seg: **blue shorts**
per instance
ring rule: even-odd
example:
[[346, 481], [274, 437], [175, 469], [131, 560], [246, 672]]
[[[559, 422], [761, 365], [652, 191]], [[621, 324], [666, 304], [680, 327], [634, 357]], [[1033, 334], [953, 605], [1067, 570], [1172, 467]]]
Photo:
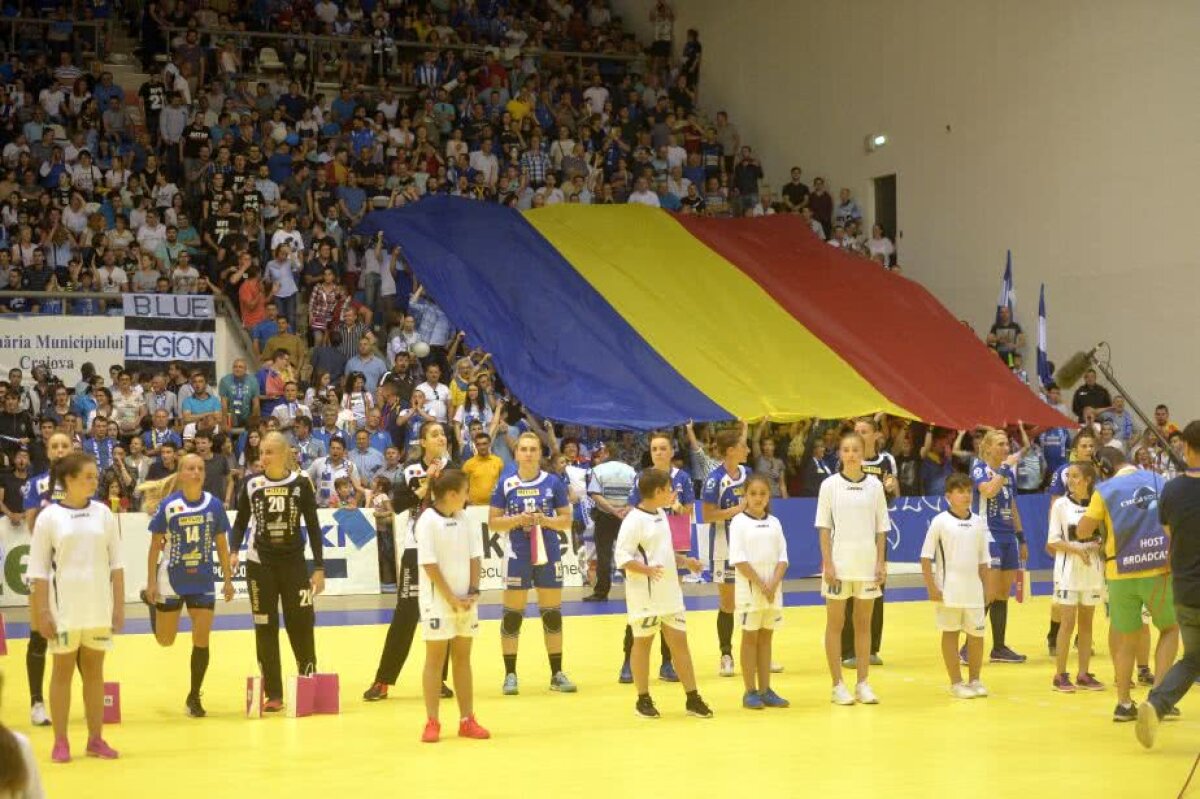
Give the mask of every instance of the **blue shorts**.
[[156, 610], [163, 612], [179, 612], [184, 605], [190, 610], [196, 609], [201, 610], [214, 610], [216, 603], [215, 593], [206, 593], [202, 594], [191, 594], [164, 598], [155, 604]]
[[531, 588], [561, 589], [563, 585], [563, 566], [561, 561], [551, 561], [541, 565], [535, 566], [526, 558], [511, 557], [506, 561], [505, 574], [505, 588], [512, 590], [527, 590]]
[[989, 550], [991, 558], [991, 568], [1006, 571], [1015, 571], [1020, 569], [1019, 545], [1015, 536], [1009, 535], [1002, 535], [995, 541], [989, 543]]

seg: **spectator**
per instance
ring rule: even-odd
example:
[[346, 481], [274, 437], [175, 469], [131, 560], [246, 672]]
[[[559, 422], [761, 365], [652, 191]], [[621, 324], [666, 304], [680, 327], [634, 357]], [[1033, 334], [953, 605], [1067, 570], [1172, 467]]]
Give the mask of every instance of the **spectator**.
[[1133, 415], [1126, 407], [1126, 402], [1124, 396], [1118, 394], [1113, 396], [1113, 404], [1110, 409], [1101, 414], [1101, 419], [1111, 421], [1114, 426], [1114, 435], [1117, 440], [1127, 443], [1133, 442], [1138, 432], [1137, 424]]
[[372, 391], [376, 390], [387, 371], [387, 366], [375, 351], [373, 337], [364, 336], [359, 339], [357, 355], [347, 361], [344, 368], [347, 373], [359, 373], [364, 377], [367, 390]]
[[813, 220], [820, 224], [823, 237], [827, 237], [833, 231], [833, 200], [826, 190], [824, 178], [818, 177], [813, 180], [812, 191], [808, 198], [808, 206], [811, 210]]
[[484, 432], [478, 432], [473, 436], [474, 454], [463, 463], [462, 469], [469, 481], [468, 498], [469, 503], [475, 505], [485, 505], [489, 503], [504, 466], [504, 461], [491, 451], [492, 437]]
[[305, 360], [306, 347], [303, 338], [292, 331], [289, 318], [283, 314], [275, 318], [273, 322], [276, 332], [267, 339], [262, 349], [263, 353], [275, 353], [282, 350], [287, 353], [291, 364], [303, 364]]
[[[1160, 404], [1155, 407], [1153, 418], [1155, 425], [1163, 438], [1168, 438], [1173, 434], [1179, 432], [1180, 428], [1170, 420], [1168, 406], [1164, 404]], [[1102, 411], [1107, 409], [1107, 407], [1096, 408], [1094, 404], [1093, 407], [1098, 411]], [[1094, 370], [1089, 370], [1092, 374], [1094, 382], [1095, 374]], [[1085, 373], [1085, 384], [1087, 377]], [[1106, 403], [1107, 406], [1112, 403]]]
[[227, 424], [231, 427], [240, 428], [246, 426], [252, 417], [257, 417], [261, 413], [258, 381], [248, 374], [248, 367], [245, 359], [239, 358], [234, 361], [231, 374], [222, 377], [218, 385], [218, 392]]
[[862, 222], [862, 213], [857, 201], [853, 199], [851, 190], [847, 188], [842, 188], [839, 193], [839, 202], [837, 206], [834, 219], [835, 223], [847, 228], [853, 223], [858, 224]]
[[996, 320], [990, 329], [987, 338], [987, 345], [995, 347], [998, 353], [1008, 366], [1012, 366], [1012, 354], [1023, 351], [1025, 344], [1024, 335], [1020, 325], [1012, 319], [1011, 310], [1008, 306], [1003, 305], [998, 308]]
[[872, 234], [866, 243], [867, 251], [873, 259], [881, 260], [883, 266], [892, 267], [896, 250], [894, 244], [885, 231], [882, 225], [877, 223], [872, 226]]
[[740, 150], [740, 156], [738, 162], [733, 171], [733, 186], [734, 194], [737, 199], [736, 208], [739, 216], [747, 214], [759, 202], [759, 183], [763, 177], [763, 171], [760, 162], [752, 154], [751, 147], [743, 146]]
[[202, 417], [209, 417], [213, 424], [217, 424], [218, 417], [222, 411], [221, 399], [217, 396], [210, 392], [207, 379], [202, 371], [194, 370], [190, 379], [192, 394], [182, 402], [182, 420], [185, 424], [198, 421]]
[[270, 414], [271, 418], [277, 421], [280, 430], [286, 433], [291, 431], [296, 420], [301, 417], [311, 417], [311, 410], [299, 401], [299, 391], [297, 383], [289, 380], [285, 383], [283, 398], [275, 405]]
[[1090, 368], [1085, 371], [1083, 384], [1076, 389], [1072, 401], [1072, 412], [1080, 421], [1084, 421], [1084, 410], [1090, 407], [1095, 414], [1101, 413], [1109, 409], [1113, 403], [1110, 395], [1107, 389], [1097, 383], [1097, 373], [1095, 369]]
[[355, 448], [347, 455], [348, 459], [354, 466], [360, 477], [361, 482], [369, 483], [373, 482], [378, 473], [385, 467], [384, 455], [370, 446], [370, 432], [365, 429], [358, 429], [355, 434]]

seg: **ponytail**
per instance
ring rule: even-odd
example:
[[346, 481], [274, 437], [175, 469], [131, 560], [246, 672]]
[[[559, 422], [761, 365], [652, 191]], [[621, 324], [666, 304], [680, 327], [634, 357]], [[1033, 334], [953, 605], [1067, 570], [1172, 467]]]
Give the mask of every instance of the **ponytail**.
[[177, 479], [178, 471], [158, 480], [144, 482], [138, 485], [136, 491], [142, 495], [141, 511], [148, 514], [154, 514], [164, 498], [174, 492]]
[[67, 478], [77, 476], [86, 464], [96, 462], [91, 456], [82, 452], [71, 452], [60, 459], [52, 465], [50, 472], [50, 487], [51, 493], [57, 487], [61, 487], [65, 491]]
[[[15, 735], [0, 722], [0, 794], [17, 796], [22, 795], [29, 783], [30, 777], [23, 751]], [[3, 691], [4, 679], [3, 672], [0, 672], [0, 695]]]

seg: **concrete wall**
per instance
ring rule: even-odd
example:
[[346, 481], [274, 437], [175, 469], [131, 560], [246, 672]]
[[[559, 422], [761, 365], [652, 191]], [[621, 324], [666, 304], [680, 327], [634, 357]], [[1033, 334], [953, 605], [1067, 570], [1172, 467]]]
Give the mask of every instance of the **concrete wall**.
[[[1133, 396], [1145, 404], [1168, 401], [1177, 420], [1200, 415], [1200, 376], [1190, 335], [1200, 284], [1196, 264], [1200, 256], [1192, 231], [1200, 168], [1200, 5], [1176, 0], [1130, 3], [1119, 0], [991, 0], [675, 0], [677, 49], [687, 27], [698, 27], [704, 48], [700, 101], [709, 113], [724, 107], [762, 159], [771, 185], [785, 183], [790, 165], [801, 164], [807, 180], [823, 174], [833, 190], [849, 186], [870, 215], [872, 177], [894, 173], [898, 176], [899, 253], [908, 275], [928, 286], [952, 311], [982, 331], [990, 324], [1006, 249], [1013, 251], [1019, 320], [1029, 333], [1028, 362], [1032, 361], [1039, 283], [1046, 283], [1051, 358], [1063, 363], [1070, 353], [1103, 339], [1111, 341], [1113, 365]], [[613, 0], [613, 5], [643, 37], [652, 0]], [[864, 138], [885, 131], [891, 142], [878, 152], [865, 153]]]

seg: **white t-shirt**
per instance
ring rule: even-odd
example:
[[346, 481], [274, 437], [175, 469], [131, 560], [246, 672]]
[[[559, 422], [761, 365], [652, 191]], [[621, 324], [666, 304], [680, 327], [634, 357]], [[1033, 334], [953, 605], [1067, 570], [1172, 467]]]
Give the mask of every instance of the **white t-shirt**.
[[629, 196], [627, 202], [631, 204], [641, 204], [653, 207], [660, 207], [661, 205], [659, 198], [654, 192], [648, 190], [646, 191], [634, 191]]
[[833, 560], [837, 578], [843, 581], [876, 581], [876, 536], [891, 530], [885, 492], [881, 482], [873, 475], [865, 475], [857, 482], [850, 481], [839, 472], [822, 482], [819, 491], [815, 527], [831, 531]]
[[425, 408], [426, 412], [442, 423], [446, 423], [451, 397], [448, 386], [439, 382], [433, 386], [427, 380], [415, 388], [422, 392], [427, 401]]
[[335, 465], [329, 456], [324, 456], [316, 459], [307, 469], [307, 474], [316, 491], [319, 506], [324, 507], [336, 493], [334, 482], [341, 477], [351, 478], [357, 477], [357, 470], [353, 463], [344, 457], [340, 464]]
[[614, 562], [617, 568], [636, 560], [646, 565], [663, 567], [663, 575], [656, 581], [643, 574], [627, 573], [625, 584], [626, 603], [629, 617], [635, 619], [675, 614], [685, 611], [680, 581], [676, 578], [676, 564], [669, 525], [666, 515], [660, 510], [652, 514], [634, 506], [622, 521], [615, 546]]
[[[735, 566], [740, 563], [747, 563], [763, 581], [772, 579], [779, 563], [788, 563], [787, 548], [781, 524], [772, 514], [758, 520], [743, 511], [730, 521], [729, 562]], [[751, 611], [783, 607], [781, 585], [777, 588], [773, 600], [768, 600], [738, 569], [736, 573], [735, 592], [735, 603], [738, 611]]]
[[[462, 597], [467, 595], [470, 584], [471, 559], [483, 557], [482, 537], [471, 527], [462, 511], [448, 518], [431, 506], [421, 514], [416, 524], [418, 562], [421, 566], [437, 565], [454, 595]], [[423, 574], [418, 583], [421, 619], [452, 617], [457, 613], [430, 579]]]
[[86, 508], [74, 509], [57, 503], [49, 505], [38, 514], [33, 533], [28, 564], [29, 579], [44, 579], [52, 582], [49, 592], [52, 613], [59, 632], [111, 627], [113, 611], [112, 572], [123, 569], [119, 531], [116, 518], [106, 505], [92, 500]]
[[[1061, 591], [1091, 591], [1101, 589], [1105, 583], [1103, 559], [1099, 552], [1092, 555], [1090, 564], [1086, 563], [1080, 556], [1059, 551], [1055, 555], [1054, 580], [1055, 589]], [[1047, 539], [1048, 544], [1072, 542], [1076, 540], [1075, 531], [1087, 508], [1087, 504], [1079, 505], [1067, 495], [1056, 499], [1051, 509]]]
[[931, 523], [921, 551], [921, 558], [933, 561], [935, 581], [943, 595], [943, 606], [955, 608], [981, 608], [985, 606], [983, 584], [979, 575], [979, 566], [990, 564], [987, 525], [981, 517], [972, 512], [965, 520], [948, 511], [942, 511]]

